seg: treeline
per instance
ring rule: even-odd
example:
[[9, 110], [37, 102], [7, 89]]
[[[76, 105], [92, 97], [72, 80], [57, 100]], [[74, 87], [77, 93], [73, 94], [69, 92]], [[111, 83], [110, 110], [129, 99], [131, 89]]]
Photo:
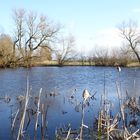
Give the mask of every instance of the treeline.
[[7, 34], [1, 33], [0, 36], [0, 67], [15, 67], [19, 66], [30, 67], [46, 61], [52, 61], [52, 59], [56, 59], [56, 64], [60, 66], [64, 65], [69, 62], [74, 63], [75, 61], [79, 62], [83, 65], [86, 65], [88, 62], [88, 65], [100, 65], [109, 66], [120, 65], [125, 66], [129, 63], [138, 61], [140, 64], [139, 48], [140, 38], [140, 34], [139, 29], [134, 21], [130, 21], [126, 23], [124, 22], [118, 26], [118, 31], [120, 32], [120, 36], [124, 39], [125, 43], [123, 47], [119, 50], [114, 50], [110, 52], [104, 49], [100, 50], [93, 51], [90, 55], [85, 57], [78, 52], [76, 52], [75, 45], [75, 39], [72, 34], [66, 35], [65, 31], [63, 34], [63, 26], [59, 24], [53, 22], [43, 15], [39, 16], [35, 13], [26, 11], [23, 9], [18, 9], [13, 11], [13, 35], [11, 36]]
[[116, 65], [127, 66], [131, 64], [132, 66], [134, 63], [134, 66], [140, 64], [140, 30], [138, 26], [138, 23], [132, 20], [127, 21], [129, 22], [122, 22], [122, 23], [118, 25], [118, 34], [123, 40], [122, 44], [124, 44], [118, 49], [116, 49], [109, 51], [105, 49], [99, 50], [94, 50], [93, 53], [89, 53], [91, 54], [87, 57], [83, 57], [82, 55], [81, 60], [84, 65], [84, 62], [89, 62], [89, 64], [98, 66], [102, 65], [103, 66], [114, 66]]
[[39, 16], [36, 13], [32, 12], [25, 11], [24, 9], [13, 10], [13, 23], [14, 21], [13, 30], [13, 35], [11, 36], [7, 34], [1, 33], [0, 36], [0, 67], [13, 67], [22, 66], [29, 67], [33, 66], [37, 62], [48, 60], [48, 61], [52, 60], [52, 54], [55, 54], [55, 58], [57, 59], [59, 65], [63, 65], [64, 61], [69, 60], [73, 55], [72, 51], [73, 52], [72, 48], [74, 45], [74, 41], [75, 43], [74, 37], [71, 35], [62, 34], [62, 30], [63, 30], [62, 26], [53, 22], [43, 15]]
[[[1, 68], [8, 67], [12, 67], [23, 66], [28, 67], [34, 64], [35, 61], [50, 60], [52, 59], [51, 52], [51, 50], [47, 47], [42, 45], [40, 49], [38, 49], [36, 53], [31, 54], [29, 50], [27, 51], [24, 50], [24, 48], [20, 48], [20, 49], [15, 47], [15, 45], [12, 39], [9, 35], [5, 34], [1, 34], [0, 37], [0, 66]], [[32, 56], [29, 56], [30, 55]]]
[[78, 61], [80, 65], [89, 65], [93, 66], [91, 65], [100, 66], [114, 66], [118, 65], [123, 66], [128, 66], [129, 64], [136, 63], [138, 62], [136, 57], [135, 57], [134, 53], [131, 53], [127, 52], [121, 48], [116, 48], [118, 49], [113, 49], [109, 51], [110, 50], [106, 49], [95, 50], [92, 52], [90, 52], [90, 55], [86, 56], [85, 56], [81, 54], [78, 59], [74, 61]]

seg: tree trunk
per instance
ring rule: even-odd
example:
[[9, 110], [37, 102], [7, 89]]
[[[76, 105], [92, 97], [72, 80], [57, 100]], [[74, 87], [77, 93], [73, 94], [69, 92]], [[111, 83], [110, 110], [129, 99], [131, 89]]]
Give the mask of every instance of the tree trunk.
[[134, 50], [136, 49], [133, 50], [140, 64], [140, 57], [137, 51]]
[[12, 63], [13, 67], [16, 67], [16, 56], [15, 58], [16, 52], [15, 51], [16, 47], [15, 46], [16, 44], [14, 42], [13, 46], [13, 50], [12, 59]]
[[133, 46], [131, 42], [130, 43], [131, 47], [137, 58], [140, 64], [140, 57], [138, 53]]

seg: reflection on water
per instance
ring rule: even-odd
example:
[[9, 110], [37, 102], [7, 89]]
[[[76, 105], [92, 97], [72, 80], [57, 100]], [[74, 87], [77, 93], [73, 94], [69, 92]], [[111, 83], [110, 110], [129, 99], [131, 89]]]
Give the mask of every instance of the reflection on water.
[[[126, 94], [126, 90], [129, 95], [139, 95], [140, 73], [140, 68], [122, 68], [122, 72], [119, 74], [116, 68], [110, 67], [48, 67], [33, 67], [35, 68], [27, 69], [22, 68], [14, 69], [0, 69], [0, 98], [10, 97], [10, 102], [5, 103], [4, 100], [0, 100], [0, 139], [10, 139], [12, 134], [11, 133], [11, 110], [14, 114], [20, 106], [17, 101], [17, 97], [20, 95], [25, 95], [26, 91], [26, 85], [27, 75], [29, 75], [29, 79], [30, 85], [32, 89], [31, 93], [32, 97], [30, 99], [30, 105], [35, 106], [35, 98], [38, 94], [41, 87], [43, 89], [41, 99], [47, 109], [46, 119], [47, 125], [47, 130], [46, 134], [49, 138], [49, 140], [54, 139], [55, 129], [63, 125], [70, 123], [72, 127], [76, 129], [80, 127], [81, 119], [81, 110], [82, 94], [84, 89], [87, 89], [91, 95], [95, 95], [96, 100], [91, 100], [88, 106], [85, 110], [85, 124], [93, 128], [93, 122], [94, 118], [98, 115], [98, 111], [100, 106], [101, 95], [103, 95], [105, 91], [108, 98], [112, 103], [112, 110], [117, 113], [118, 104], [116, 86], [116, 81], [120, 81], [122, 93]], [[31, 133], [30, 137], [33, 137], [34, 128], [35, 122], [31, 121], [27, 131]], [[37, 133], [37, 137], [40, 137], [40, 133]], [[34, 120], [36, 118], [33, 116]]]

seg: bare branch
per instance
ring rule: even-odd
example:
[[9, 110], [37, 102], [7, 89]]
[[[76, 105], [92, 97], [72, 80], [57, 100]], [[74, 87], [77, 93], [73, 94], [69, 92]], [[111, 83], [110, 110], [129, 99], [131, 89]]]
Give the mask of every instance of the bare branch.
[[125, 40], [128, 42], [128, 47], [130, 47], [132, 51], [133, 51], [137, 58], [140, 64], [140, 58], [138, 50], [138, 45], [140, 42], [140, 33], [137, 27], [137, 23], [131, 20], [127, 23], [123, 22], [122, 23], [118, 28], [120, 32], [120, 36]]

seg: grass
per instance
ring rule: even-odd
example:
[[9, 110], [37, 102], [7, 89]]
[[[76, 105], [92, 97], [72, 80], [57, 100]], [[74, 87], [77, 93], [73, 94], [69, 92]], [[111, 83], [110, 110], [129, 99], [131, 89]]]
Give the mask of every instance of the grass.
[[[92, 66], [90, 65], [94, 66], [95, 66], [95, 63], [91, 63], [91, 65], [90, 63], [85, 61], [86, 62], [78, 61], [68, 61], [64, 63], [63, 66]], [[50, 61], [36, 62], [35, 61], [34, 66], [59, 66], [58, 62], [54, 60]]]
[[140, 63], [138, 62], [131, 62], [133, 63], [129, 63], [128, 62], [127, 67], [140, 67]]
[[[64, 63], [63, 66], [114, 66], [116, 65], [104, 64], [97, 64], [94, 62], [89, 63], [88, 61], [83, 61], [85, 62], [79, 61], [68, 61]], [[59, 66], [58, 62], [56, 60], [52, 60], [50, 61], [36, 62], [32, 65], [34, 66]], [[139, 62], [128, 62], [127, 64], [123, 65], [120, 66], [127, 67], [140, 67], [140, 66]]]

